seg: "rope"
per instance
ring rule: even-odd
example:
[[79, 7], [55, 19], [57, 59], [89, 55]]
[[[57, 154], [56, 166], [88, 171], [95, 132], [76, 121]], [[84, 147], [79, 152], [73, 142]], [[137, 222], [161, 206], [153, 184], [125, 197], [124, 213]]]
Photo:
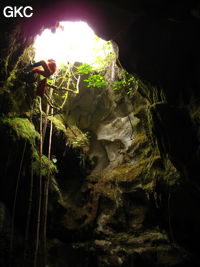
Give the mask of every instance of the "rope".
[[14, 228], [15, 221], [15, 217], [16, 207], [17, 197], [19, 186], [21, 174], [22, 167], [25, 153], [27, 142], [27, 140], [25, 140], [24, 146], [20, 163], [20, 165], [17, 179], [15, 192], [13, 204], [12, 216], [11, 223], [11, 231], [10, 246], [10, 250], [9, 265], [10, 267], [12, 266], [13, 252], [13, 248], [14, 234], [15, 226]]
[[43, 122], [42, 113], [42, 101], [40, 96], [39, 108], [40, 112], [40, 149], [39, 153], [40, 159], [40, 172], [38, 190], [38, 196], [39, 194], [38, 203], [37, 221], [36, 232], [36, 238], [34, 255], [34, 259], [33, 266], [36, 267], [37, 267], [37, 262], [39, 245], [40, 237], [39, 239], [40, 229], [41, 209], [41, 204], [42, 186], [42, 163], [43, 145], [43, 133], [42, 126]]

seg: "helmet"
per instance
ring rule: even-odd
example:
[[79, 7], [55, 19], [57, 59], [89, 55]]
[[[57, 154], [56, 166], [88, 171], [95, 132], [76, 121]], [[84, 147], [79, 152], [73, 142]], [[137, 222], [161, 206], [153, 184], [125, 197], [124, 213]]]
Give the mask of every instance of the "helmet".
[[53, 63], [57, 62], [53, 59], [48, 59], [48, 62], [55, 62]]

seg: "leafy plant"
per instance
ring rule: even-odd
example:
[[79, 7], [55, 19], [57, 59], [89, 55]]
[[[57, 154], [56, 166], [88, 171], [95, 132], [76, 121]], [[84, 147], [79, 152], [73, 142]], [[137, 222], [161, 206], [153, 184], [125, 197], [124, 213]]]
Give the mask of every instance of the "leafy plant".
[[122, 81], [115, 81], [113, 84], [113, 90], [119, 90], [125, 86], [126, 82], [125, 80], [120, 80]]
[[88, 83], [87, 86], [88, 87], [95, 87], [100, 88], [107, 85], [107, 82], [105, 81], [103, 76], [99, 74], [93, 74], [95, 75], [91, 75], [88, 79], [83, 80]]
[[134, 77], [134, 76], [130, 74], [125, 71], [124, 71], [121, 76], [122, 76], [121, 79], [122, 80], [118, 80], [113, 83], [113, 90], [119, 90], [124, 89], [129, 96], [131, 94], [135, 91], [133, 90], [137, 90], [139, 85], [139, 80]]
[[85, 63], [82, 64], [76, 68], [78, 73], [81, 74], [89, 74], [93, 69], [93, 67]]

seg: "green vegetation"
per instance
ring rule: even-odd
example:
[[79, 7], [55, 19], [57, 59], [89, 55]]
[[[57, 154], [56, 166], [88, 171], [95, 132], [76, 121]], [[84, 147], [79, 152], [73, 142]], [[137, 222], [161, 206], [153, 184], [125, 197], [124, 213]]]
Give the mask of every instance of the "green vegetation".
[[85, 152], [87, 152], [89, 148], [89, 134], [88, 132], [84, 133], [76, 126], [74, 124], [66, 129], [66, 134], [68, 143], [74, 147], [75, 148], [80, 148]]
[[78, 73], [81, 74], [88, 74], [93, 70], [92, 66], [89, 65], [85, 63], [82, 64], [76, 68]]
[[2, 119], [2, 121], [4, 124], [9, 126], [16, 134], [18, 138], [22, 138], [28, 140], [34, 147], [35, 145], [35, 140], [38, 139], [39, 139], [39, 133], [36, 131], [34, 126], [28, 119], [24, 118], [20, 118], [16, 117], [17, 118], [6, 118]]
[[95, 75], [91, 75], [88, 79], [83, 80], [88, 83], [87, 86], [88, 87], [95, 87], [99, 88], [103, 87], [107, 85], [107, 83], [104, 79], [104, 77], [99, 74], [93, 74]]
[[49, 116], [49, 117], [48, 119], [53, 122], [53, 124], [57, 130], [63, 132], [65, 135], [66, 133], [66, 128], [63, 122], [62, 121], [62, 120], [61, 116], [57, 115], [59, 116]]
[[73, 147], [82, 149], [85, 152], [87, 152], [89, 148], [89, 142], [90, 136], [89, 132], [87, 132], [83, 133], [76, 125], [65, 125], [62, 119], [62, 116], [58, 115], [56, 116], [49, 116], [49, 120], [53, 122], [53, 124], [58, 132], [62, 132], [67, 139], [67, 143]]
[[32, 163], [33, 173], [38, 176], [40, 175], [44, 177], [46, 177], [50, 171], [51, 176], [52, 175], [58, 172], [56, 165], [53, 161], [54, 160], [50, 160], [44, 155], [42, 156], [41, 165], [41, 174], [40, 171], [40, 158], [38, 153], [35, 149], [33, 152], [33, 161]]
[[134, 91], [138, 89], [139, 85], [139, 80], [132, 75], [128, 73], [125, 71], [123, 71], [121, 75], [121, 79], [119, 80], [114, 81], [113, 86], [113, 90], [125, 90], [128, 95], [132, 94]]
[[[20, 139], [24, 139], [30, 143], [32, 151], [32, 155], [33, 161], [32, 165], [35, 174], [39, 176], [39, 172], [40, 158], [38, 152], [37, 144], [39, 140], [40, 137], [34, 126], [28, 119], [24, 118], [2, 118], [1, 123], [7, 127], [7, 130], [14, 141], [16, 138]], [[52, 174], [57, 172], [57, 170], [56, 165], [44, 155], [42, 157], [42, 166], [41, 170], [42, 172], [42, 176], [48, 175], [47, 174], [50, 168], [51, 175]]]

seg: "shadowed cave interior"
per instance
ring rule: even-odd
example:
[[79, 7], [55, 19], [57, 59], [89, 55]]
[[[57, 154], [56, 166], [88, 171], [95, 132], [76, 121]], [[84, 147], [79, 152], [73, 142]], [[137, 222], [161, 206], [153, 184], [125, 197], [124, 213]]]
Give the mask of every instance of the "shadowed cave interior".
[[[200, 7], [196, 1], [180, 2], [134, 0], [130, 2], [99, 1], [95, 2], [85, 1], [69, 1], [41, 3], [37, 1], [29, 3], [34, 7], [34, 15], [31, 19], [21, 18], [1, 19], [0, 40], [0, 148], [0, 265], [7, 267], [45, 267], [144, 267], [173, 267], [200, 266], [199, 254], [200, 222], [200, 189], [199, 174], [200, 156], [199, 152], [200, 124], [199, 90], [200, 86], [200, 57], [198, 36], [200, 28]], [[47, 28], [55, 32], [59, 21], [86, 21], [98, 37], [111, 43], [114, 52], [107, 57], [101, 70], [94, 70], [76, 61], [72, 66], [68, 63], [60, 68], [58, 73], [47, 81], [56, 88], [49, 87], [45, 90], [47, 95], [41, 98], [37, 95], [38, 75], [34, 81], [24, 74], [29, 71], [30, 62], [34, 61], [34, 38]], [[76, 92], [67, 93], [68, 85]]]

